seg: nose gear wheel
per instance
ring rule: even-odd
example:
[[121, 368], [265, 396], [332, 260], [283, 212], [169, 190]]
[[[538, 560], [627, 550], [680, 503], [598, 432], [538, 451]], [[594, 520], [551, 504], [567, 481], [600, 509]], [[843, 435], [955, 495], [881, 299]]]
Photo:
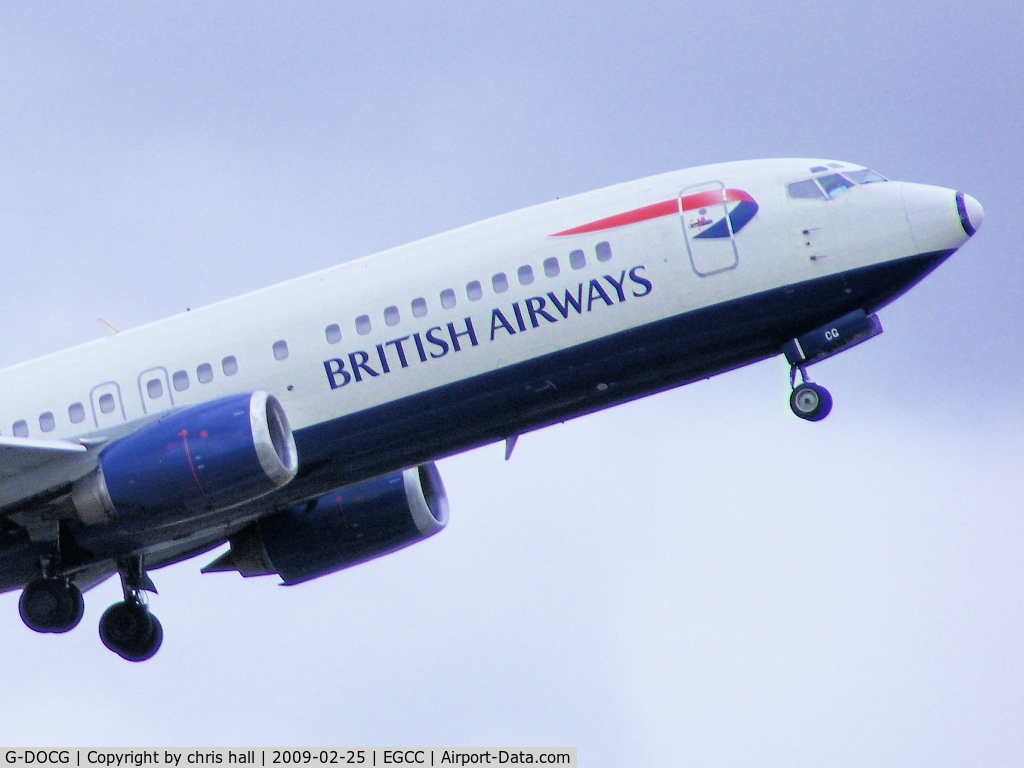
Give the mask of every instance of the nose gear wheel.
[[828, 390], [821, 386], [812, 382], [804, 382], [794, 388], [790, 397], [790, 407], [796, 416], [809, 421], [820, 421], [828, 415], [832, 406], [832, 398]]

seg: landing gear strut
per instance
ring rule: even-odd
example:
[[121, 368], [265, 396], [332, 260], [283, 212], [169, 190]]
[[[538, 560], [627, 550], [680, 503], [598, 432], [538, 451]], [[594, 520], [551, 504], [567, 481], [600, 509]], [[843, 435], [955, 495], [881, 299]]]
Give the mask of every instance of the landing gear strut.
[[[796, 416], [809, 421], [820, 421], [828, 415], [832, 407], [832, 398], [828, 390], [822, 386], [808, 380], [806, 369], [802, 366], [793, 366], [791, 370], [791, 380], [792, 392], [790, 398], [790, 407]], [[799, 369], [802, 380], [800, 384], [796, 385], [796, 374]]]
[[99, 633], [104, 646], [128, 661], [139, 662], [151, 658], [160, 648], [163, 638], [162, 625], [156, 617], [150, 613], [143, 597], [143, 591], [156, 592], [156, 588], [146, 573], [141, 556], [133, 556], [122, 560], [118, 563], [124, 597], [124, 601], [110, 606], [100, 618]]

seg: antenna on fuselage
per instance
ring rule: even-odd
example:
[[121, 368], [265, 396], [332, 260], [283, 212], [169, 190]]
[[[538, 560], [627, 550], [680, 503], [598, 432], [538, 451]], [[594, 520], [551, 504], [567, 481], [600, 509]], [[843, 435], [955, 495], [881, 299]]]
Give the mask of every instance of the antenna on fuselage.
[[98, 322], [103, 329], [105, 333], [109, 336], [117, 335], [119, 333], [119, 329], [104, 319], [102, 318], [97, 318]]
[[518, 439], [518, 435], [512, 435], [507, 437], [505, 443], [505, 461], [508, 461], [510, 459], [515, 446]]

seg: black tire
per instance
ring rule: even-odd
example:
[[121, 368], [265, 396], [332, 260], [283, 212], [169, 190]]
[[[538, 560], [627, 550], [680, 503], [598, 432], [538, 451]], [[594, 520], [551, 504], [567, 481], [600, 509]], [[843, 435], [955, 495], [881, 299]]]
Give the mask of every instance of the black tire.
[[119, 602], [109, 607], [100, 619], [99, 628], [100, 637], [105, 647], [128, 661], [141, 662], [151, 658], [159, 649], [163, 639], [163, 631], [160, 622], [151, 614], [145, 606], [134, 602]]
[[34, 631], [44, 633], [62, 633], [70, 631], [80, 622], [84, 613], [84, 600], [80, 590], [72, 583], [59, 579], [37, 579], [26, 585], [19, 600], [19, 613], [24, 623]]
[[823, 419], [830, 413], [833, 403], [832, 398], [828, 390], [821, 386], [810, 382], [805, 382], [794, 388], [790, 398], [790, 407], [796, 416], [809, 421], [819, 421]]

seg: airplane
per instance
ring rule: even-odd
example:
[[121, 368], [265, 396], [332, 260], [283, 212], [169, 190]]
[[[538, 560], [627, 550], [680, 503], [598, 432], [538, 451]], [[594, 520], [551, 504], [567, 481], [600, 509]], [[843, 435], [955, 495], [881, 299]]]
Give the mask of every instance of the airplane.
[[523, 433], [783, 354], [790, 367], [791, 412], [814, 423], [832, 410], [831, 393], [808, 377], [807, 368], [883, 332], [877, 312], [924, 278], [972, 236], [984, 220], [979, 201], [956, 190], [888, 179], [860, 164], [816, 159], [769, 159], [712, 165], [667, 173], [529, 207], [42, 357], [0, 370], [0, 591], [20, 589], [19, 616], [36, 633], [68, 633], [84, 616], [84, 592], [117, 573], [124, 597], [105, 611], [98, 626], [102, 644], [128, 661], [144, 661], [159, 650], [164, 630], [148, 606], [152, 570], [230, 545], [202, 571], [278, 576], [285, 585], [298, 584], [401, 549], [442, 531], [450, 514], [436, 459], [504, 440], [507, 458]]

